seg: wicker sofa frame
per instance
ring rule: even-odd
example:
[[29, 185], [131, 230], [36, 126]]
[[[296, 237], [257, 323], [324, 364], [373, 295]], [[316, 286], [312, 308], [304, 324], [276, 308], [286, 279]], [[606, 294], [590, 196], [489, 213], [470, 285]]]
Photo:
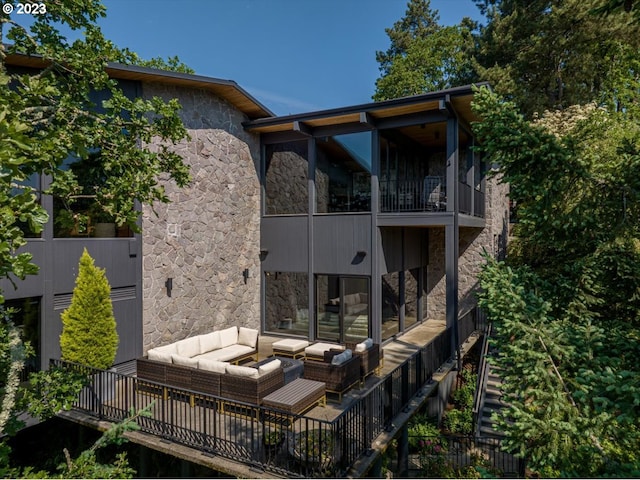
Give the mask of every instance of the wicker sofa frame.
[[382, 351], [379, 344], [374, 344], [368, 349], [362, 352], [356, 352], [355, 350], [357, 343], [355, 342], [346, 342], [346, 348], [351, 349], [355, 357], [357, 357], [360, 361], [360, 377], [362, 382], [365, 382], [366, 377], [374, 373], [378, 374], [381, 367]]
[[325, 352], [325, 356], [323, 361], [319, 361], [314, 359], [305, 359], [304, 364], [304, 372], [303, 377], [307, 379], [326, 383], [326, 392], [337, 394], [339, 403], [341, 402], [343, 393], [355, 385], [360, 381], [360, 359], [354, 356], [340, 365], [333, 365], [330, 360], [336, 352]]
[[239, 401], [256, 405], [260, 405], [264, 397], [284, 386], [284, 369], [281, 367], [276, 370], [262, 375], [256, 378], [244, 377], [228, 374], [228, 373], [220, 375], [220, 396], [230, 400]]
[[191, 390], [220, 397], [220, 373], [152, 360], [145, 357], [136, 359], [137, 377], [141, 379], [178, 388]]

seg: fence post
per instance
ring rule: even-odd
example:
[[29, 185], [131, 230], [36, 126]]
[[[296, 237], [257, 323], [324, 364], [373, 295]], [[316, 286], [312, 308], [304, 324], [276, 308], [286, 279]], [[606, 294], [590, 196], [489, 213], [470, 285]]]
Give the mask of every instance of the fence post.
[[400, 428], [400, 434], [398, 440], [397, 454], [398, 462], [398, 475], [401, 479], [407, 477], [409, 465], [408, 458], [409, 460], [408, 451], [409, 444], [408, 439], [408, 425], [406, 424]]

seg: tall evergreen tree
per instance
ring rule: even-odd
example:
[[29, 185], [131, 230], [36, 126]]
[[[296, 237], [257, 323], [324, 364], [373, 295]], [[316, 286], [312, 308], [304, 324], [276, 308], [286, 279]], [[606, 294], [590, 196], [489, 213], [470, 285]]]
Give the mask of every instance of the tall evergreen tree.
[[60, 338], [60, 345], [63, 360], [102, 369], [110, 368], [115, 358], [119, 342], [110, 294], [110, 287], [104, 270], [95, 266], [94, 261], [85, 248], [79, 262], [79, 269], [73, 294], [71, 304], [61, 315], [63, 328]]
[[469, 53], [473, 44], [471, 32], [476, 24], [469, 19], [464, 19], [460, 25], [447, 27], [439, 25], [439, 11], [430, 9], [430, 0], [410, 0], [404, 17], [385, 30], [391, 42], [390, 46], [385, 52], [377, 51], [376, 56], [381, 74], [376, 83], [376, 91], [372, 99], [378, 101], [423, 93], [472, 82], [475, 78]]
[[476, 2], [487, 16], [488, 21], [477, 37], [476, 68], [481, 78], [490, 82], [495, 91], [514, 102], [527, 117], [542, 113], [548, 109], [562, 109], [572, 105], [593, 102], [625, 108], [637, 103], [639, 74], [637, 53], [640, 48], [640, 26], [631, 15], [622, 11], [603, 17], [594, 12], [606, 2], [602, 0], [485, 0]]

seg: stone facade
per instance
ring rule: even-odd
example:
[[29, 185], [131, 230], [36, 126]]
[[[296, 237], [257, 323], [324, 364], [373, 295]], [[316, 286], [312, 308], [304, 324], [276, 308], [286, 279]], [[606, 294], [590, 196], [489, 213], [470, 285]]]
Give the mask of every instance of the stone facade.
[[[486, 203], [485, 220], [485, 228], [481, 229], [473, 228], [460, 228], [459, 239], [458, 280], [459, 316], [463, 315], [476, 305], [475, 291], [479, 288], [477, 276], [484, 261], [481, 256], [484, 250], [495, 256], [504, 249], [506, 245], [509, 219], [508, 186], [499, 182], [498, 176], [487, 177], [485, 199]], [[427, 308], [428, 318], [435, 319], [446, 319], [445, 233], [445, 229], [442, 227], [429, 229], [429, 260], [427, 286]]]
[[[165, 99], [177, 98], [183, 107], [181, 116], [191, 138], [174, 147], [190, 167], [192, 183], [180, 190], [170, 181], [164, 186], [171, 203], [143, 207], [143, 328], [144, 350], [191, 336], [234, 325], [258, 328], [260, 321], [260, 284], [259, 245], [260, 231], [259, 138], [246, 132], [241, 124], [247, 118], [227, 102], [206, 91], [153, 84], [143, 84], [143, 97], [159, 96]], [[171, 297], [167, 293], [166, 282], [172, 278]], [[246, 284], [243, 272], [246, 268], [250, 272]]]

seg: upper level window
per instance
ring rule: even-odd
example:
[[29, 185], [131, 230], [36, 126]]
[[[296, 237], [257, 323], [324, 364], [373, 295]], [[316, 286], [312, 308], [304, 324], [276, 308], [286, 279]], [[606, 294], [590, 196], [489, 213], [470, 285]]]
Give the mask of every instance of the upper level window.
[[265, 188], [265, 215], [302, 214], [308, 213], [308, 150], [306, 141], [300, 141], [280, 144], [268, 145], [266, 149]]
[[371, 132], [365, 132], [355, 133], [321, 138], [316, 139], [317, 155], [317, 165], [315, 177], [316, 193], [316, 213], [353, 212], [371, 212], [371, 166], [372, 162], [371, 147]]

